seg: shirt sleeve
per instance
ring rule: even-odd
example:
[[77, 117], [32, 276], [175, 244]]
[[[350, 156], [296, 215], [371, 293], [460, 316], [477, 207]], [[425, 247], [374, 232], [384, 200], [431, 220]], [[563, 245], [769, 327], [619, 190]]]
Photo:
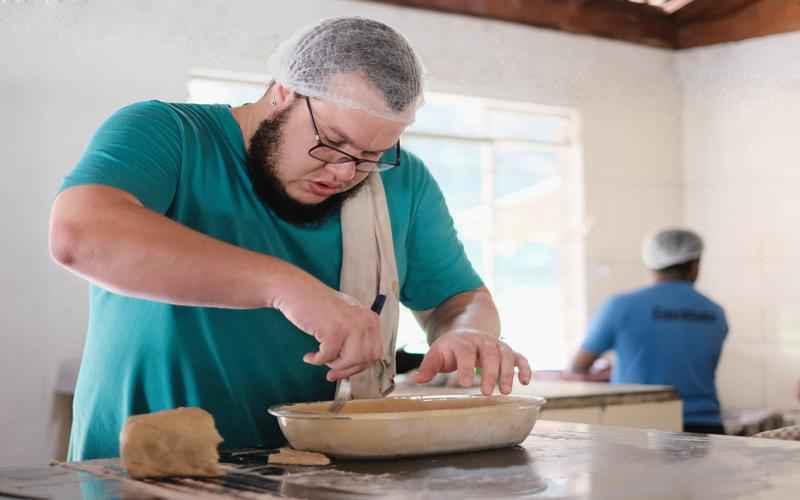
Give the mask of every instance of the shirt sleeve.
[[603, 305], [594, 316], [590, 324], [588, 333], [582, 344], [582, 350], [598, 355], [601, 355], [614, 347], [617, 327], [617, 318], [619, 314], [620, 303], [618, 298], [614, 298]]
[[412, 310], [424, 310], [434, 308], [449, 298], [460, 293], [477, 289], [483, 286], [483, 282], [474, 269], [467, 257], [463, 246], [459, 239], [451, 216], [440, 188], [423, 163], [409, 154], [409, 161], [416, 164], [411, 166], [415, 169], [413, 187], [417, 201], [414, 207], [407, 242], [408, 270], [405, 282], [401, 291], [401, 302]]
[[107, 119], [99, 128], [76, 166], [65, 178], [60, 191], [80, 185], [95, 184], [111, 186], [125, 191], [133, 195], [145, 206], [160, 213], [165, 213], [171, 204], [178, 184], [182, 151], [179, 122], [168, 104], [156, 101], [148, 101], [124, 107]]
[[722, 328], [722, 336], [723, 340], [728, 336], [729, 332], [729, 324], [724, 310], [720, 307], [719, 309], [720, 313]]

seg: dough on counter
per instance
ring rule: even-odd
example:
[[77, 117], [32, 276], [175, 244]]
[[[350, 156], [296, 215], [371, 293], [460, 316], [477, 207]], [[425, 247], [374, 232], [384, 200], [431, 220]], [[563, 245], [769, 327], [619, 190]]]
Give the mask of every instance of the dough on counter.
[[218, 466], [219, 456], [217, 447], [223, 440], [216, 428], [211, 414], [200, 408], [180, 408], [129, 417], [120, 435], [121, 462], [132, 478], [167, 476], [218, 476], [224, 473]]
[[313, 452], [295, 450], [291, 448], [281, 448], [277, 454], [270, 454], [268, 458], [268, 464], [299, 465], [330, 465], [330, 459], [324, 454]]

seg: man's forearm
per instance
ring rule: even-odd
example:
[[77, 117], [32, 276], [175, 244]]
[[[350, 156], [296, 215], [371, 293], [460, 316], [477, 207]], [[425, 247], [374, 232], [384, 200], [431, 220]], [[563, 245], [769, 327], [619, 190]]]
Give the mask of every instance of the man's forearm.
[[417, 313], [417, 317], [426, 332], [430, 345], [443, 334], [454, 330], [480, 332], [496, 338], [500, 337], [500, 320], [496, 307], [489, 291], [485, 287], [453, 296], [434, 309]]
[[280, 260], [226, 243], [193, 230], [141, 206], [131, 195], [128, 200], [117, 189], [94, 186], [83, 186], [63, 192], [56, 201], [51, 219], [50, 245], [53, 258], [72, 271], [105, 288], [126, 295], [176, 304], [231, 308], [253, 308], [273, 306], [276, 287], [288, 280], [314, 279], [298, 268]]
[[593, 364], [599, 357], [595, 354], [579, 349], [575, 355], [571, 364], [571, 372], [579, 374], [588, 374]]

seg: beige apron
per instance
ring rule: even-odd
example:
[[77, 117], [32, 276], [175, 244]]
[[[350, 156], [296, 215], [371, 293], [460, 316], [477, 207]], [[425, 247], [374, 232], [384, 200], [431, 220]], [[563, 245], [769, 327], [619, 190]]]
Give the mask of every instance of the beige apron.
[[390, 221], [384, 188], [379, 174], [373, 173], [365, 179], [365, 184], [355, 196], [347, 200], [342, 207], [341, 220], [343, 252], [340, 281], [340, 291], [353, 297], [366, 306], [371, 305], [377, 294], [382, 293], [387, 297], [380, 316], [380, 328], [384, 343], [383, 359], [375, 363], [361, 373], [351, 376], [348, 383], [338, 383], [336, 391], [337, 398], [345, 397], [357, 399], [384, 397], [394, 389], [395, 365], [395, 348], [399, 317], [399, 286]]

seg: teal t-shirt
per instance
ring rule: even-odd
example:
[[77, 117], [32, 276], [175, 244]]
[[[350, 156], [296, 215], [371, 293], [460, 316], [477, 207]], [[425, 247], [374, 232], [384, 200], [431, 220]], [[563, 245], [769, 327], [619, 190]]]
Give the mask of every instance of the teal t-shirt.
[[[327, 369], [304, 364], [301, 356], [318, 348], [316, 340], [293, 326], [278, 310], [268, 308], [247, 310], [179, 306], [123, 296], [94, 285], [90, 287], [90, 313], [87, 336], [75, 397], [69, 460], [118, 456], [118, 435], [128, 416], [191, 405], [210, 411], [224, 440], [222, 447], [279, 446], [285, 442], [274, 418], [266, 410], [273, 404], [332, 399], [335, 385], [324, 380]], [[246, 249], [277, 257], [304, 269], [329, 286], [338, 289], [342, 256], [341, 226], [337, 215], [316, 227], [300, 227], [289, 224], [264, 207], [253, 190], [246, 169], [244, 140], [228, 106], [166, 103], [152, 100], [122, 108], [101, 126], [74, 170], [66, 177], [62, 189], [89, 184], [109, 185], [129, 192], [149, 208], [198, 231]], [[387, 196], [403, 304], [414, 310], [431, 309], [454, 295], [483, 285], [466, 257], [439, 188], [422, 161], [403, 150], [400, 167], [381, 173]]]

